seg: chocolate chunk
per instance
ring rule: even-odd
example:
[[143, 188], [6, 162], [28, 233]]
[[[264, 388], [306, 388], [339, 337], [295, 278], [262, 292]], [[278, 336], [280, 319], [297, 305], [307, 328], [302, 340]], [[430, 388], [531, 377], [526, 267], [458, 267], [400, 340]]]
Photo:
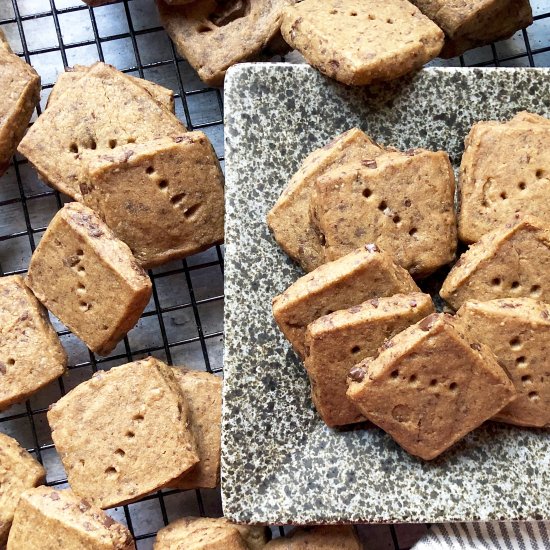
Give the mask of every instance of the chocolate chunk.
[[421, 321], [418, 325], [419, 328], [424, 331], [429, 331], [437, 321], [439, 318], [439, 314], [435, 313], [433, 313]]
[[363, 160], [362, 163], [362, 165], [368, 168], [372, 169], [376, 169], [377, 167], [377, 162], [374, 160]]
[[377, 298], [373, 298], [375, 299], [370, 300], [370, 302], [374, 308], [378, 308], [379, 304], [379, 299]]
[[545, 310], [541, 312], [541, 317], [546, 320], [548, 320], [550, 317], [550, 315], [548, 311]]
[[412, 308], [418, 307], [417, 306], [417, 302], [413, 300], [412, 299], [409, 303]]
[[365, 249], [370, 252], [372, 253], [379, 252], [380, 250], [377, 246], [376, 244], [372, 243], [370, 244], [365, 245]]
[[67, 258], [63, 259], [63, 264], [67, 266], [68, 267], [73, 267], [77, 265], [80, 261], [80, 260], [79, 256], [75, 255], [74, 255]]
[[7, 371], [6, 365], [2, 362], [0, 360], [0, 374], [5, 375]]
[[356, 366], [357, 367], [353, 367], [349, 373], [349, 378], [355, 382], [360, 382], [364, 380], [366, 373], [364, 369], [362, 367]]
[[85, 183], [80, 183], [79, 187], [80, 189], [80, 191], [83, 196], [88, 194], [92, 191], [92, 187], [89, 184]]
[[84, 499], [83, 498], [79, 504], [79, 509], [83, 512], [84, 512], [90, 509], [91, 507], [90, 503]]
[[56, 501], [60, 500], [60, 497], [56, 492], [52, 492], [49, 496], [52, 501]]
[[473, 343], [469, 346], [473, 349], [477, 351], [481, 351], [481, 345], [478, 343]]
[[393, 340], [389, 339], [382, 344], [381, 349], [382, 350], [388, 349], [394, 346]]
[[95, 228], [91, 228], [89, 231], [90, 236], [97, 238], [101, 237], [103, 235], [103, 231], [100, 228], [96, 227]]
[[104, 526], [107, 528], [111, 527], [111, 526], [116, 524], [116, 523], [110, 516], [106, 516], [104, 520], [103, 521]]

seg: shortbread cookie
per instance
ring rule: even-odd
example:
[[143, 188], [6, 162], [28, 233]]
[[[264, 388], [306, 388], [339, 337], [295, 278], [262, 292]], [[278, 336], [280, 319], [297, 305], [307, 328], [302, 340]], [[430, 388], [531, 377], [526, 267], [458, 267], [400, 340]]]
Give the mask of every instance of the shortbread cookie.
[[414, 4], [426, 15], [436, 23], [446, 34], [445, 45], [441, 53], [441, 57], [449, 58], [460, 55], [469, 49], [477, 47], [510, 37], [517, 31], [528, 26], [533, 22], [531, 6], [528, 0], [470, 0], [466, 2], [462, 0], [409, 0]]
[[60, 455], [73, 491], [101, 508], [108, 508], [135, 501], [144, 495], [165, 486], [191, 469], [199, 460], [195, 439], [190, 429], [187, 402], [171, 369], [159, 360], [150, 358], [95, 373], [92, 379], [79, 385], [51, 407], [48, 413], [48, 420], [52, 429], [52, 438]]
[[25, 450], [13, 439], [0, 432], [0, 548], [4, 548], [7, 540], [16, 507], [20, 497], [21, 493], [44, 482], [46, 473], [43, 467]]
[[59, 490], [43, 486], [23, 492], [16, 510], [12, 528], [10, 533], [7, 550], [57, 550], [61, 548], [82, 550], [86, 549], [101, 550], [135, 550], [135, 545], [131, 533], [124, 525], [116, 522], [102, 510], [75, 495], [69, 490]]
[[[72, 86], [76, 80], [80, 79], [91, 67], [87, 66], [75, 65], [59, 75], [55, 84], [48, 98], [48, 107], [52, 105], [59, 97], [61, 97], [67, 88]], [[174, 95], [173, 91], [158, 84], [144, 79], [126, 75], [136, 84], [144, 89], [162, 106], [172, 112], [175, 111]]]
[[74, 80], [47, 110], [38, 119], [21, 142], [18, 149], [35, 167], [46, 183], [75, 199], [80, 199], [80, 185], [83, 181], [81, 156], [84, 150], [109, 150], [128, 143], [143, 143], [156, 138], [181, 136], [186, 130], [184, 126], [174, 115], [152, 98], [151, 94], [129, 77], [106, 64], [96, 63], [80, 78]]
[[483, 302], [466, 302], [457, 313], [471, 335], [481, 342], [489, 346], [495, 354], [499, 363], [510, 375], [518, 394], [517, 399], [499, 412], [493, 419], [522, 426], [550, 427], [550, 346], [548, 338], [550, 331], [550, 306], [528, 298], [510, 298]]
[[269, 542], [266, 546], [266, 550], [343, 550], [361, 550], [362, 546], [355, 532], [353, 526], [336, 526], [329, 526], [302, 527], [294, 530], [288, 535]]
[[369, 162], [384, 151], [365, 134], [356, 127], [337, 137], [322, 148], [314, 151], [304, 159], [299, 169], [294, 175], [267, 216], [267, 222], [279, 246], [308, 273], [324, 263], [324, 249], [318, 235], [311, 226], [309, 218], [309, 205], [313, 186], [318, 179], [329, 170], [357, 161]]
[[349, 85], [365, 85], [378, 81], [392, 80], [417, 69], [438, 55], [444, 43], [444, 33], [407, 0], [371, 0], [366, 6], [364, 0], [305, 0], [285, 9], [281, 30], [286, 41], [303, 55], [309, 63], [328, 76]]
[[81, 185], [82, 201], [100, 215], [117, 237], [129, 246], [139, 263], [144, 267], [152, 267], [197, 253], [223, 241], [224, 235], [224, 204], [223, 175], [215, 151], [203, 132], [189, 132], [175, 138], [151, 141], [143, 144], [129, 144], [108, 152], [86, 152], [82, 157], [86, 166], [86, 184]]
[[224, 518], [183, 517], [173, 522], [158, 532], [153, 550], [212, 550], [222, 548], [226, 550], [262, 550], [268, 541], [266, 528], [261, 526], [241, 525], [235, 524]]
[[462, 240], [470, 243], [478, 240], [486, 233], [505, 223], [517, 212], [535, 215], [543, 219], [550, 217], [550, 120], [530, 113], [521, 113], [508, 123], [488, 122], [481, 122], [474, 125], [466, 139], [460, 172], [460, 194], [461, 208], [459, 218], [459, 235]]
[[11, 53], [12, 51], [8, 41], [4, 34], [2, 30], [0, 28], [0, 48], [2, 48], [6, 50]]
[[78, 203], [70, 203], [58, 212], [48, 227], [32, 257], [26, 282], [39, 300], [93, 351], [101, 355], [108, 355], [129, 330], [134, 327], [148, 302], [152, 291], [151, 280], [136, 261], [127, 245], [117, 239], [109, 228], [92, 210]]
[[307, 326], [318, 318], [333, 312], [360, 304], [367, 300], [402, 293], [418, 292], [419, 290], [407, 271], [395, 264], [387, 253], [383, 253], [376, 245], [368, 244], [336, 261], [325, 264], [299, 279], [284, 292], [273, 299], [273, 312], [276, 322], [299, 356], [305, 358], [305, 348], [304, 343]]
[[387, 340], [391, 338], [409, 326], [424, 318], [434, 311], [433, 303], [429, 295], [418, 293], [398, 294], [390, 297], [375, 298], [362, 304], [321, 317], [308, 326], [305, 337], [305, 366], [311, 381], [313, 402], [325, 423], [330, 426], [349, 424], [365, 420], [356, 406], [347, 399], [347, 377], [352, 367], [367, 357], [377, 356], [379, 347]]
[[222, 384], [222, 379], [213, 374], [181, 368], [174, 368], [173, 372], [188, 404], [190, 426], [196, 440], [200, 462], [191, 470], [183, 476], [170, 484], [171, 487], [185, 490], [199, 488], [214, 488], [219, 484], [220, 478]]
[[456, 219], [454, 205], [454, 175], [447, 153], [422, 150], [414, 150], [406, 153], [388, 152], [367, 163], [354, 163], [329, 172], [318, 180], [313, 187], [310, 204], [311, 221], [324, 242], [325, 257], [329, 261], [334, 260], [369, 242], [375, 242], [414, 276], [423, 277], [453, 260], [456, 249]]
[[550, 227], [540, 219], [529, 216], [522, 217], [518, 215], [513, 221], [494, 230], [484, 236], [464, 253], [450, 272], [443, 284], [439, 295], [457, 310], [464, 302], [471, 300], [485, 301], [508, 297], [531, 297], [550, 304]]
[[0, 278], [0, 411], [11, 405], [22, 401], [63, 374], [67, 364], [67, 356], [52, 325], [44, 308], [27, 287], [22, 276], [13, 276]]
[[40, 99], [40, 87], [41, 81], [39, 76], [34, 69], [18, 56], [12, 52], [4, 37], [0, 42], [0, 88], [1, 92], [0, 101], [0, 176], [5, 172], [27, 128], [33, 112]]
[[408, 452], [426, 460], [435, 458], [471, 431], [496, 414], [516, 397], [514, 386], [504, 370], [499, 366], [491, 350], [468, 335], [461, 321], [446, 314], [432, 314], [387, 342], [376, 359], [368, 358], [350, 371], [348, 396], [368, 419], [380, 427]]

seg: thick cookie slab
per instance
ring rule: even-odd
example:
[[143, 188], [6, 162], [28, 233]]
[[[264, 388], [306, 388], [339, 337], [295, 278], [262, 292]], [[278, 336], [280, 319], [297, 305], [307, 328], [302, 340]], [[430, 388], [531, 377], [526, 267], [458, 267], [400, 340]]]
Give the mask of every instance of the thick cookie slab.
[[134, 550], [135, 546], [131, 533], [126, 527], [112, 519], [100, 509], [79, 498], [69, 490], [58, 490], [43, 486], [23, 493], [16, 510], [13, 525], [10, 533], [7, 550], [58, 550], [62, 541], [62, 547], [69, 549], [118, 550]]
[[362, 546], [354, 530], [353, 526], [316, 526], [314, 527], [305, 527], [297, 528], [284, 538], [280, 538], [269, 542], [266, 546], [266, 550], [308, 550], [312, 549], [319, 550], [361, 550]]
[[550, 423], [550, 325], [550, 306], [528, 298], [511, 298], [482, 302], [466, 302], [457, 313], [471, 335], [491, 348], [495, 354], [499, 363], [509, 374], [516, 388], [518, 395], [517, 399], [508, 405], [497, 414], [493, 419], [522, 426], [549, 427]]
[[486, 233], [505, 223], [517, 212], [534, 215], [546, 220], [550, 215], [550, 120], [530, 113], [520, 113], [507, 123], [489, 122], [481, 122], [474, 125], [465, 141], [465, 150], [462, 160], [460, 172], [460, 191], [461, 209], [459, 219], [459, 235], [464, 242], [476, 242]]
[[134, 501], [146, 494], [165, 486], [192, 468], [199, 460], [195, 440], [190, 430], [186, 400], [171, 369], [159, 360], [149, 358], [114, 368], [107, 372], [99, 371], [91, 379], [79, 385], [51, 407], [48, 413], [48, 420], [52, 429], [52, 438], [60, 455], [73, 491], [101, 508], [107, 508]]
[[444, 314], [432, 314], [387, 342], [377, 359], [367, 359], [350, 372], [348, 395], [366, 417], [385, 431], [408, 452], [427, 460], [435, 458], [475, 428], [493, 416], [516, 397], [514, 386], [488, 347], [470, 338], [460, 320]]
[[87, 152], [82, 157], [86, 167], [86, 184], [81, 185], [82, 201], [100, 215], [117, 237], [129, 246], [139, 263], [144, 267], [152, 267], [197, 253], [223, 241], [224, 235], [224, 204], [223, 175], [215, 151], [203, 132], [189, 132], [175, 138], [151, 141], [144, 144], [128, 144], [108, 152]]
[[0, 548], [4, 548], [7, 540], [16, 507], [21, 494], [26, 490], [39, 485], [44, 482], [46, 473], [43, 467], [24, 449], [13, 439], [0, 432]]
[[279, 36], [283, 7], [290, 5], [295, 0], [237, 0], [230, 2], [224, 2], [220, 0], [203, 0], [184, 6], [169, 5], [161, 0], [157, 0], [162, 23], [180, 53], [193, 67], [204, 82], [218, 87], [223, 84], [225, 73], [229, 67], [237, 63], [257, 58], [265, 48], [269, 48], [271, 41]]
[[402, 293], [419, 292], [418, 288], [407, 271], [395, 264], [389, 256], [371, 243], [335, 261], [323, 265], [299, 279], [284, 292], [273, 299], [273, 315], [279, 327], [300, 357], [305, 357], [305, 335], [307, 326], [318, 318], [338, 310], [349, 308], [370, 299]]
[[152, 291], [151, 280], [136, 261], [127, 245], [120, 241], [92, 210], [78, 203], [70, 203], [58, 212], [48, 227], [32, 257], [26, 282], [39, 300], [93, 351], [101, 355], [108, 355], [129, 330], [135, 325], [148, 302]]
[[444, 43], [444, 33], [407, 0], [372, 0], [367, 5], [361, 0], [305, 0], [285, 10], [281, 30], [286, 41], [303, 55], [309, 63], [328, 76], [349, 85], [366, 85], [374, 82], [391, 80], [417, 69], [438, 55]]
[[172, 487], [184, 490], [199, 488], [214, 488], [219, 484], [220, 478], [221, 428], [222, 379], [213, 374], [182, 368], [172, 369], [181, 390], [188, 404], [190, 427], [195, 437], [200, 461], [193, 469], [180, 478], [169, 484]]
[[324, 241], [325, 256], [328, 261], [339, 258], [365, 243], [374, 242], [394, 257], [396, 263], [408, 270], [414, 276], [425, 276], [454, 259], [456, 247], [456, 220], [454, 206], [454, 175], [447, 153], [415, 150], [406, 153], [388, 152], [368, 162], [357, 163], [333, 170], [318, 180], [313, 187], [310, 204], [311, 221]]
[[3, 35], [0, 41], [0, 88], [2, 92], [0, 98], [0, 176], [5, 172], [27, 128], [33, 112], [40, 99], [40, 87], [41, 81], [39, 76], [34, 69], [18, 56], [13, 53]]
[[156, 138], [181, 136], [186, 130], [184, 126], [174, 115], [152, 98], [151, 94], [127, 76], [106, 64], [96, 63], [80, 78], [74, 80], [57, 99], [38, 119], [21, 142], [18, 149], [35, 167], [46, 183], [75, 199], [80, 199], [80, 185], [83, 181], [81, 156], [84, 150], [110, 150], [128, 143], [143, 143]]
[[0, 410], [22, 401], [63, 374], [67, 364], [67, 357], [57, 335], [50, 322], [46, 311], [25, 284], [21, 276], [0, 277]]
[[446, 34], [445, 45], [441, 53], [441, 57], [449, 58], [460, 55], [469, 49], [473, 48], [511, 37], [517, 31], [528, 26], [533, 22], [531, 6], [529, 0], [471, 0], [467, 2], [463, 0], [409, 0], [414, 4], [426, 15], [436, 23]]
[[227, 550], [262, 550], [268, 541], [265, 527], [234, 524], [224, 518], [184, 517], [173, 522], [158, 532], [153, 550], [181, 550], [191, 548], [195, 550], [212, 550], [216, 548], [223, 548]]
[[337, 311], [319, 318], [308, 326], [305, 337], [305, 366], [311, 381], [313, 401], [317, 410], [327, 425], [336, 426], [358, 422], [365, 419], [357, 408], [347, 397], [347, 377], [352, 367], [367, 357], [377, 356], [379, 347], [387, 340], [391, 338], [409, 326], [419, 321], [434, 311], [433, 303], [429, 295], [418, 293], [411, 293], [373, 299], [348, 309]]
[[529, 297], [550, 303], [550, 227], [538, 218], [527, 216], [523, 217], [518, 215], [513, 221], [485, 235], [465, 252], [450, 272], [443, 284], [439, 295], [457, 310], [464, 302], [472, 300], [486, 301], [506, 297]]
[[311, 226], [309, 218], [309, 207], [312, 190], [317, 179], [330, 170], [357, 161], [372, 160], [384, 151], [358, 128], [354, 128], [337, 137], [322, 148], [314, 151], [306, 157], [273, 207], [268, 213], [267, 222], [279, 246], [308, 273], [324, 263], [324, 250], [318, 235]]

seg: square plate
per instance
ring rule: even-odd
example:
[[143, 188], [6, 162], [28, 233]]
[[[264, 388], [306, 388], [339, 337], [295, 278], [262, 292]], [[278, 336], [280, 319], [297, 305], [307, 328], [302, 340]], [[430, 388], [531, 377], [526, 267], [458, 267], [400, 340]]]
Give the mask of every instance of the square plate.
[[405, 149], [416, 147], [448, 150], [455, 168], [459, 165], [465, 137], [474, 121], [508, 118], [523, 109], [550, 116], [550, 69], [427, 69], [399, 81], [366, 89], [350, 89], [329, 80], [306, 65], [238, 65], [230, 71], [225, 86], [227, 195], [225, 339], [225, 377], [222, 450], [222, 490], [225, 515], [238, 522], [298, 523], [375, 522], [430, 522], [502, 519], [541, 519], [550, 510], [550, 432], [489, 423], [476, 430], [437, 460], [426, 463], [407, 454], [378, 428], [333, 430], [326, 427], [312, 406], [309, 383], [304, 369], [272, 319], [271, 301], [302, 274], [278, 247], [266, 226], [265, 216], [305, 156], [347, 129], [357, 125], [378, 141]]

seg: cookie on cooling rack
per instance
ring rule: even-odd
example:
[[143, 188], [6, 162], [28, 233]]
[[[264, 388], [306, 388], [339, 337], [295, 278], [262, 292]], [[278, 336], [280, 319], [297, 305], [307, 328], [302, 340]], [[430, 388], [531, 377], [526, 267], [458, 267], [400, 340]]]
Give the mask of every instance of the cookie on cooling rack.
[[7, 550], [57, 550], [61, 548], [92, 548], [98, 550], [135, 550], [135, 545], [130, 531], [123, 525], [115, 521], [100, 509], [75, 495], [69, 490], [58, 490], [43, 486], [23, 492], [16, 509], [12, 528], [10, 532]]
[[361, 550], [362, 546], [353, 527], [350, 525], [346, 526], [326, 526], [304, 527], [297, 528], [290, 532], [286, 537], [282, 537], [269, 542], [264, 549], [269, 550], [303, 550], [307, 549], [324, 550]]
[[[45, 481], [46, 473], [43, 467], [24, 449], [13, 439], [0, 432], [0, 548], [4, 548], [7, 540], [16, 507], [22, 492], [41, 484]], [[25, 548], [24, 545], [18, 548]]]
[[267, 223], [280, 247], [307, 272], [311, 271], [325, 263], [324, 252], [321, 239], [309, 222], [309, 205], [313, 186], [317, 179], [330, 170], [357, 161], [369, 161], [381, 154], [383, 150], [358, 128], [354, 128], [337, 137], [322, 148], [316, 150], [306, 157], [275, 204], [267, 215]]
[[338, 310], [349, 308], [370, 299], [402, 293], [419, 292], [418, 288], [408, 272], [394, 263], [389, 255], [383, 252], [374, 243], [363, 247], [335, 261], [323, 265], [299, 279], [284, 292], [273, 299], [273, 315], [280, 329], [292, 345], [297, 354], [302, 358], [306, 356], [305, 337], [307, 326], [318, 318]]
[[410, 453], [426, 460], [434, 459], [475, 428], [492, 417], [517, 397], [513, 384], [488, 347], [471, 338], [460, 320], [445, 314], [433, 314], [386, 342], [377, 358], [367, 358], [350, 372], [348, 396], [366, 417], [385, 431], [403, 448]]
[[155, 358], [150, 358], [116, 367], [107, 372], [99, 371], [89, 380], [79, 385], [51, 407], [48, 413], [48, 420], [52, 429], [52, 438], [64, 465], [70, 485], [75, 493], [103, 509], [135, 501], [149, 493], [165, 486], [188, 471], [199, 462], [195, 438], [191, 431], [187, 401], [170, 367]]

